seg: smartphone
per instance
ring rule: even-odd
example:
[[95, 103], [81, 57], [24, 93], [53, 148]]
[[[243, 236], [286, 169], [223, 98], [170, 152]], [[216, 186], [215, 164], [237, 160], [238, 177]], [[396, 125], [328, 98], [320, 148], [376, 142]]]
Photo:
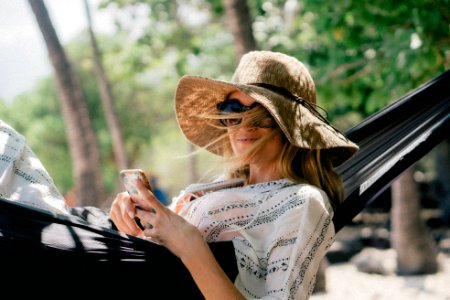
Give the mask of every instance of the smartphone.
[[[153, 192], [153, 191], [150, 184], [148, 179], [143, 170], [139, 169], [126, 169], [121, 171], [120, 172], [120, 178], [122, 182], [130, 196], [133, 194], [138, 194], [138, 191], [136, 185], [137, 180], [141, 180], [144, 184], [147, 189]], [[145, 230], [144, 226], [143, 226], [138, 217], [134, 217], [135, 221], [137, 225], [142, 229], [140, 230]], [[136, 208], [138, 209], [142, 209], [141, 207], [137, 205]]]
[[137, 180], [141, 180], [144, 184], [147, 189], [153, 192], [153, 191], [150, 184], [148, 179], [143, 170], [139, 169], [127, 169], [120, 171], [120, 178], [123, 184], [130, 195], [133, 194], [138, 194], [138, 189], [137, 191], [136, 184]]

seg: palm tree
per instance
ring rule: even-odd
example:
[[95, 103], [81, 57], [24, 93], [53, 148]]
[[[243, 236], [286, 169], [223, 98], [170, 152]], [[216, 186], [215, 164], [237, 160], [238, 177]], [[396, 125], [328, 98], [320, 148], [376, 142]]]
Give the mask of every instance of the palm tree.
[[59, 98], [61, 106], [62, 114], [65, 120], [66, 130], [70, 152], [73, 162], [73, 173], [75, 184], [76, 205], [85, 206], [91, 205], [96, 207], [102, 201], [105, 195], [100, 162], [100, 153], [96, 138], [89, 115], [84, 93], [67, 57], [63, 48], [60, 43], [43, 0], [29, 0], [29, 2], [45, 41], [51, 62], [55, 71], [57, 85], [60, 96]]
[[248, 52], [256, 49], [256, 42], [253, 34], [252, 25], [252, 19], [248, 7], [247, 0], [224, 0], [225, 10], [226, 8], [226, 14], [228, 18], [231, 32], [234, 38], [234, 44], [236, 52], [237, 60], [239, 60], [241, 56]]
[[93, 51], [93, 57], [96, 75], [100, 88], [102, 104], [105, 113], [105, 117], [112, 137], [112, 142], [114, 155], [117, 166], [120, 169], [126, 169], [129, 167], [129, 163], [124, 144], [121, 126], [120, 125], [114, 105], [114, 101], [109, 82], [104, 68], [102, 62], [102, 56], [94, 33], [88, 0], [84, 0], [85, 10], [88, 23], [88, 28], [91, 44]]
[[439, 206], [442, 211], [442, 218], [445, 226], [450, 226], [450, 137], [449, 137], [439, 144], [436, 148], [435, 162], [436, 176], [436, 195], [438, 200]]
[[414, 174], [415, 168], [413, 165], [401, 175], [392, 185], [392, 207], [391, 211], [392, 229], [391, 243], [397, 254], [397, 274], [402, 275], [427, 274], [436, 273], [438, 269], [437, 258], [437, 253], [434, 244], [429, 235], [423, 222], [420, 217], [421, 208], [420, 201], [420, 195], [417, 184], [414, 180]]

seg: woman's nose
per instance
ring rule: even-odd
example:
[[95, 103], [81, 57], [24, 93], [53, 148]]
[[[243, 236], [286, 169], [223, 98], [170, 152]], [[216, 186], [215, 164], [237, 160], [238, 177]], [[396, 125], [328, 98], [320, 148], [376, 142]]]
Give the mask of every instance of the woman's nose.
[[243, 129], [241, 130], [248, 131], [254, 131], [259, 127], [252, 125], [254, 124], [248, 123], [244, 124], [241, 128]]

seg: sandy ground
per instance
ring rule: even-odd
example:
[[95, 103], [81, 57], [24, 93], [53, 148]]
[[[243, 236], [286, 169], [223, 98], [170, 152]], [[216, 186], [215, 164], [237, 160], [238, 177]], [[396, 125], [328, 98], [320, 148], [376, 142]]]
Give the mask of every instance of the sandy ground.
[[413, 276], [405, 276], [368, 274], [358, 271], [352, 263], [331, 264], [328, 268], [326, 274], [327, 293], [318, 293], [311, 296], [310, 300], [405, 300], [450, 300], [450, 255], [441, 256], [441, 271], [435, 275]]

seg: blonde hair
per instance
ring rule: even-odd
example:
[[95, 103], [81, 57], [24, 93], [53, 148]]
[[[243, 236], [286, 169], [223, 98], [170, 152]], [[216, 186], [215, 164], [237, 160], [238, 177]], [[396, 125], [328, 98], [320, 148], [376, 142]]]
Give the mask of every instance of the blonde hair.
[[[256, 143], [245, 153], [238, 156], [234, 154], [228, 136], [227, 127], [220, 125], [215, 125], [224, 129], [224, 134], [208, 145], [210, 146], [220, 144], [222, 152], [226, 178], [235, 178], [240, 177], [248, 179], [249, 175], [249, 168], [248, 161], [260, 151], [268, 141], [280, 133], [284, 145], [278, 159], [278, 167], [282, 177], [297, 183], [307, 183], [322, 189], [328, 196], [333, 207], [334, 208], [343, 201], [344, 193], [343, 183], [341, 178], [334, 169], [331, 159], [319, 149], [306, 149], [295, 146], [289, 142], [278, 126], [274, 127], [271, 131]], [[246, 120], [257, 120], [267, 116], [267, 111], [261, 107], [261, 109], [253, 109], [247, 112], [236, 115], [241, 118], [246, 115]], [[219, 120], [222, 118], [229, 118], [234, 116], [228, 114], [226, 115], [219, 115], [209, 116], [209, 118]], [[233, 128], [238, 128], [246, 124], [251, 121], [244, 121], [240, 124], [233, 126]]]
[[320, 149], [305, 149], [297, 147], [286, 141], [279, 162], [280, 169], [283, 176], [295, 182], [306, 182], [323, 190], [328, 196], [333, 207], [334, 208], [343, 201], [344, 195], [344, 190], [343, 183], [341, 178], [333, 168], [332, 161], [325, 156]]

